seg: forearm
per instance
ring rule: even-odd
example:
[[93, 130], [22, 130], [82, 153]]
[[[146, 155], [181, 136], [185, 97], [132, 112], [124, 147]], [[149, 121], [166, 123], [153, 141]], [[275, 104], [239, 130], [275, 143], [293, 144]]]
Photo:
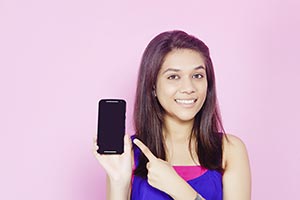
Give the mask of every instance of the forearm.
[[182, 179], [178, 181], [178, 182], [173, 185], [172, 189], [169, 194], [174, 200], [195, 200], [197, 196], [198, 194], [201, 200], [206, 200], [200, 195], [202, 194], [199, 194], [186, 182]]
[[106, 193], [106, 199], [109, 200], [129, 200], [130, 198], [130, 192], [131, 188], [130, 181], [128, 183], [128, 181], [124, 183], [123, 181], [114, 181], [109, 179], [111, 178], [107, 177], [106, 188], [107, 192]]

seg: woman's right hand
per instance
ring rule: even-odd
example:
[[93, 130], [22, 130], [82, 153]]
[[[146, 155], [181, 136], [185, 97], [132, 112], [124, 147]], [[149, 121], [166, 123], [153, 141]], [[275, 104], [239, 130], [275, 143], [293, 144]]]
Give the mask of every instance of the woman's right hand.
[[94, 142], [94, 154], [97, 159], [106, 172], [106, 173], [110, 180], [109, 181], [111, 182], [118, 183], [119, 186], [124, 187], [128, 186], [130, 184], [132, 176], [133, 160], [132, 143], [130, 138], [129, 135], [125, 134], [124, 139], [124, 152], [120, 155], [110, 155], [104, 154], [102, 155], [97, 152], [98, 148], [96, 140]]

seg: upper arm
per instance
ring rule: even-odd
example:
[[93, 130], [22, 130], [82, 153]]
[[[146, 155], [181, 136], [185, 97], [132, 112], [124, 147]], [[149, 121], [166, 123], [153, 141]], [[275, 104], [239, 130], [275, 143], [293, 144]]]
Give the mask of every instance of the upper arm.
[[240, 139], [236, 137], [231, 135], [227, 135], [228, 139], [224, 138], [223, 145], [223, 160], [224, 160], [223, 164], [224, 168], [223, 181], [223, 200], [251, 200], [251, 178], [250, 167], [247, 150], [244, 144]]

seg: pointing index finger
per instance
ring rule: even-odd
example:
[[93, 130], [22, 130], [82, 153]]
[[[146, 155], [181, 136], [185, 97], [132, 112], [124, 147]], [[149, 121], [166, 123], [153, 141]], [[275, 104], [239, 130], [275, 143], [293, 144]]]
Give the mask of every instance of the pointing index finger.
[[151, 161], [155, 161], [157, 159], [145, 144], [143, 143], [138, 139], [134, 139], [133, 141], [139, 148], [144, 154], [148, 159], [151, 163]]

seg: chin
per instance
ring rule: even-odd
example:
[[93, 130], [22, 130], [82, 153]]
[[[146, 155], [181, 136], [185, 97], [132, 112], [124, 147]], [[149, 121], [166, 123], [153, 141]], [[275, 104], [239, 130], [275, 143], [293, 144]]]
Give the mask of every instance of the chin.
[[194, 120], [195, 116], [196, 115], [190, 115], [188, 116], [178, 116], [175, 118], [179, 119], [177, 120], [185, 123], [188, 122], [192, 122]]

